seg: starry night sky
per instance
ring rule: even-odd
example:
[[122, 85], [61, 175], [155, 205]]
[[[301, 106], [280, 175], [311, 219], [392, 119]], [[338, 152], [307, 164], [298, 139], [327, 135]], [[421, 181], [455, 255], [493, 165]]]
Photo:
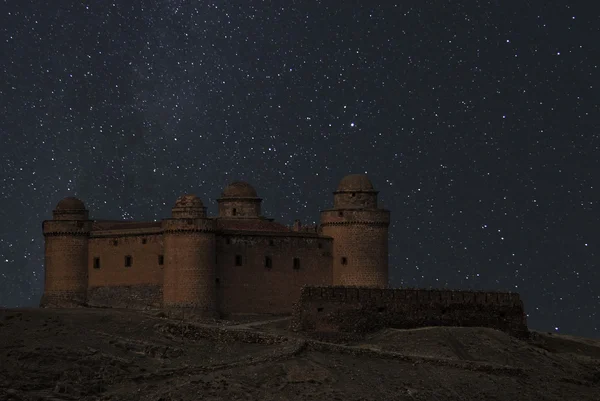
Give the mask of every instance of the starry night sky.
[[61, 198], [74, 195], [84, 200], [92, 218], [147, 220], [167, 218], [177, 196], [189, 192], [199, 195], [214, 216], [217, 196], [227, 183], [240, 179], [250, 182], [263, 198], [263, 214], [290, 225], [297, 217], [307, 224], [318, 220], [318, 211], [332, 206], [332, 192], [344, 174], [366, 172], [380, 191], [380, 204], [392, 212], [390, 231], [390, 273], [392, 286], [518, 291], [523, 295], [530, 328], [600, 338], [599, 164], [600, 19], [597, 12], [571, 7], [560, 1], [401, 1], [378, 7], [367, 1], [218, 1], [164, 0], [146, 1], [0, 0], [0, 255], [0, 306], [37, 306], [43, 287], [43, 238], [40, 225]]

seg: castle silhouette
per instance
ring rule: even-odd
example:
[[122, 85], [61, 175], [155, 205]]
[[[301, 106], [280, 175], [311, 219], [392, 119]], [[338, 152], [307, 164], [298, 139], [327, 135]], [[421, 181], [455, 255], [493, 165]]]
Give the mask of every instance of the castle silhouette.
[[184, 195], [176, 200], [171, 216], [159, 222], [144, 222], [92, 220], [82, 200], [71, 197], [61, 200], [53, 212], [53, 219], [42, 222], [45, 241], [45, 284], [41, 307], [68, 307], [85, 306], [143, 308], [184, 308], [206, 316], [219, 316], [237, 313], [290, 313], [294, 303], [298, 301], [303, 286], [354, 286], [384, 288], [388, 287], [388, 231], [390, 212], [378, 206], [377, 193], [367, 175], [351, 174], [342, 179], [333, 195], [333, 208], [321, 211], [319, 225], [304, 227], [297, 221], [289, 227], [261, 215], [261, 199], [249, 183], [238, 181], [226, 187], [218, 200], [218, 216], [207, 216], [203, 202], [194, 195]]

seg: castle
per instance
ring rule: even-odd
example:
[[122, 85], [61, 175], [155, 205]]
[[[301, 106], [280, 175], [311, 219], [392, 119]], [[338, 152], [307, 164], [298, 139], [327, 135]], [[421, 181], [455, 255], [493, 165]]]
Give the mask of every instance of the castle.
[[106, 307], [185, 309], [206, 316], [219, 316], [240, 313], [290, 313], [294, 303], [298, 301], [303, 286], [356, 286], [382, 288], [388, 287], [388, 231], [390, 212], [378, 206], [377, 193], [367, 175], [353, 174], [342, 179], [333, 195], [333, 208], [321, 212], [319, 226], [302, 227], [298, 220], [290, 228], [261, 215], [261, 199], [250, 184], [238, 181], [226, 187], [218, 200], [218, 216], [208, 216], [202, 201], [194, 195], [182, 195], [175, 203], [170, 217], [158, 222], [92, 220], [82, 201], [71, 197], [61, 200], [53, 212], [53, 219], [42, 222], [45, 241], [45, 284], [41, 307], [99, 306]]

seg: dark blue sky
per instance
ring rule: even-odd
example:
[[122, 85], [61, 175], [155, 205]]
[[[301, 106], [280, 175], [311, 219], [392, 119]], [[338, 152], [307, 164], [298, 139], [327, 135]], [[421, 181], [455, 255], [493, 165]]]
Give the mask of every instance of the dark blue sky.
[[381, 6], [364, 1], [183, 1], [50, 1], [0, 0], [0, 219], [0, 306], [37, 305], [43, 286], [43, 241], [41, 223], [60, 199], [73, 194], [84, 200], [94, 218], [149, 220], [167, 217], [176, 198], [187, 191], [198, 194], [215, 214], [215, 199], [227, 183], [241, 178], [253, 184], [262, 196], [265, 214], [289, 225], [296, 217], [310, 223], [333, 202], [331, 194], [342, 175], [366, 171], [379, 190], [383, 206], [391, 210], [390, 255], [392, 286], [512, 290], [522, 293], [532, 329], [600, 337], [599, 209], [600, 23], [599, 14], [557, 1], [407, 1]]

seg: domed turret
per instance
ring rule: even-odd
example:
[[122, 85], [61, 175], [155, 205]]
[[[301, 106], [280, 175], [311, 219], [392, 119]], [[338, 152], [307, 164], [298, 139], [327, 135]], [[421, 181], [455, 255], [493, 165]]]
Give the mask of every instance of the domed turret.
[[363, 209], [377, 209], [377, 196], [378, 192], [374, 189], [373, 185], [367, 176], [363, 174], [352, 174], [344, 177], [340, 182], [334, 194], [334, 208]]
[[44, 292], [40, 306], [45, 307], [71, 307], [85, 305], [87, 297], [88, 275], [88, 256], [89, 238], [92, 223], [88, 218], [88, 213], [83, 202], [75, 197], [68, 197], [58, 202], [53, 212], [53, 219], [44, 221], [42, 227], [45, 239], [45, 275]]
[[67, 197], [58, 202], [53, 212], [53, 219], [58, 220], [88, 220], [88, 212], [83, 202], [77, 198], [73, 197]]
[[163, 292], [163, 306], [168, 309], [187, 310], [206, 316], [215, 316], [217, 310], [215, 281], [216, 271], [215, 240], [215, 220], [206, 217], [206, 209], [200, 199], [194, 195], [187, 194], [178, 198], [172, 211], [172, 218], [162, 220], [164, 247]]
[[220, 198], [257, 198], [257, 193], [255, 189], [251, 185], [246, 182], [242, 181], [237, 181], [228, 185], [223, 191]]
[[57, 205], [55, 209], [58, 210], [85, 210], [85, 206], [83, 202], [77, 198], [73, 197], [67, 197], [63, 199], [62, 199]]
[[180, 197], [176, 200], [175, 205], [172, 209], [172, 218], [202, 218], [206, 217], [206, 209], [204, 206], [202, 201], [195, 195], [191, 194], [187, 194]]
[[248, 183], [241, 181], [237, 181], [228, 185], [223, 191], [220, 198], [217, 200], [219, 207], [219, 217], [232, 218], [256, 218], [260, 216], [261, 210], [261, 203], [262, 199], [258, 197], [256, 190]]
[[389, 211], [377, 207], [377, 192], [367, 176], [362, 174], [353, 174], [345, 177], [341, 180], [334, 194], [334, 209], [321, 211], [321, 220], [322, 234], [333, 238], [333, 285], [383, 287], [388, 287], [388, 239]]
[[344, 176], [338, 185], [337, 192], [367, 191], [367, 192], [371, 191], [374, 192], [374, 188], [373, 185], [369, 179], [365, 174], [352, 174], [350, 175]]

